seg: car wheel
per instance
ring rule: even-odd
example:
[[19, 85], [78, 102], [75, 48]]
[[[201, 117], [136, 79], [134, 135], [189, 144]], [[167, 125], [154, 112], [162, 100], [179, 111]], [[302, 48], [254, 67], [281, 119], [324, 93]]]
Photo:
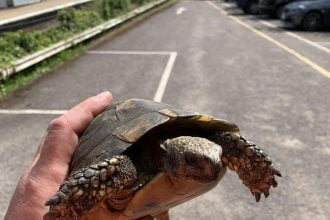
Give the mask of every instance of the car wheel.
[[315, 31], [320, 29], [322, 24], [322, 18], [320, 14], [316, 12], [311, 12], [304, 16], [302, 23], [303, 30], [304, 29], [308, 31]]
[[258, 1], [254, 0], [251, 1], [250, 0], [246, 6], [245, 6], [243, 10], [244, 10], [245, 13], [250, 14], [258, 14], [259, 12], [259, 10]]

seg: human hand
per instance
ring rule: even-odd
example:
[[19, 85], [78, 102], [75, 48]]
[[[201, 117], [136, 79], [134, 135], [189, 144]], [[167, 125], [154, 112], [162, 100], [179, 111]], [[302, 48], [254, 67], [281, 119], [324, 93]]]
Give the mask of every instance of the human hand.
[[96, 96], [87, 99], [73, 108], [63, 115], [53, 120], [48, 127], [47, 131], [40, 144], [31, 164], [27, 167], [18, 183], [16, 190], [12, 198], [4, 220], [28, 219], [39, 220], [48, 212], [48, 207], [44, 206], [45, 201], [56, 193], [68, 174], [69, 165], [74, 152], [78, 144], [78, 137], [87, 127], [90, 122], [110, 104], [112, 100], [112, 96], [110, 92], [103, 92]]

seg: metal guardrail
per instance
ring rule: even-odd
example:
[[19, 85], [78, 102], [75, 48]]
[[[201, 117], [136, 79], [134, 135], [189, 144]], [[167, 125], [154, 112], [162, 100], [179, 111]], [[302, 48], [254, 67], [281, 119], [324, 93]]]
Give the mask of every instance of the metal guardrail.
[[110, 20], [102, 24], [62, 41], [42, 50], [16, 61], [11, 67], [0, 69], [0, 79], [3, 79], [18, 72], [23, 70], [36, 64], [64, 50], [82, 42], [97, 35], [118, 25], [155, 7], [169, 0], [159, 0], [138, 8], [132, 11], [125, 15]]
[[64, 8], [71, 7], [82, 4], [87, 3], [93, 1], [91, 0], [78, 0], [80, 1], [71, 2], [66, 4], [60, 5], [46, 9], [34, 12], [23, 14], [23, 15], [10, 18], [2, 20], [0, 20], [0, 26], [19, 21], [33, 17], [52, 12], [57, 11]]

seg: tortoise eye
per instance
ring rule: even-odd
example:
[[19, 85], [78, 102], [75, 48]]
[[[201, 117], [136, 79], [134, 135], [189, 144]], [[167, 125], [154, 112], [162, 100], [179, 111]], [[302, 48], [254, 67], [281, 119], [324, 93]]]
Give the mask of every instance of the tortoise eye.
[[198, 157], [196, 156], [198, 155], [188, 154], [185, 156], [185, 159], [186, 165], [194, 166], [194, 167], [198, 166], [200, 161]]
[[231, 141], [231, 139], [229, 135], [224, 137], [224, 141], [227, 143], [230, 143]]

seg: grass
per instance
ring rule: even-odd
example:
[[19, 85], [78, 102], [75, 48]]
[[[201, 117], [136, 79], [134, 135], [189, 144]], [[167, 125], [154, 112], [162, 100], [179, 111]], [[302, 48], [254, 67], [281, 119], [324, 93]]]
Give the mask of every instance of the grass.
[[0, 80], [0, 99], [9, 94], [26, 85], [31, 83], [43, 75], [53, 70], [63, 64], [67, 62], [72, 60], [82, 54], [88, 48], [86, 44], [81, 44], [74, 47], [68, 49], [56, 55], [37, 64], [25, 70], [6, 79]]
[[[82, 54], [91, 47], [101, 42], [105, 39], [118, 34], [134, 25], [144, 19], [148, 17], [175, 4], [178, 0], [170, 0], [154, 9], [150, 10], [144, 14], [133, 19], [126, 23], [104, 33], [91, 39], [81, 43], [47, 59], [25, 70], [13, 75], [8, 78], [0, 80], [0, 99], [22, 87], [27, 85], [33, 82], [39, 78], [43, 75], [58, 68], [63, 64], [72, 60]], [[98, 40], [93, 42], [96, 38]]]

